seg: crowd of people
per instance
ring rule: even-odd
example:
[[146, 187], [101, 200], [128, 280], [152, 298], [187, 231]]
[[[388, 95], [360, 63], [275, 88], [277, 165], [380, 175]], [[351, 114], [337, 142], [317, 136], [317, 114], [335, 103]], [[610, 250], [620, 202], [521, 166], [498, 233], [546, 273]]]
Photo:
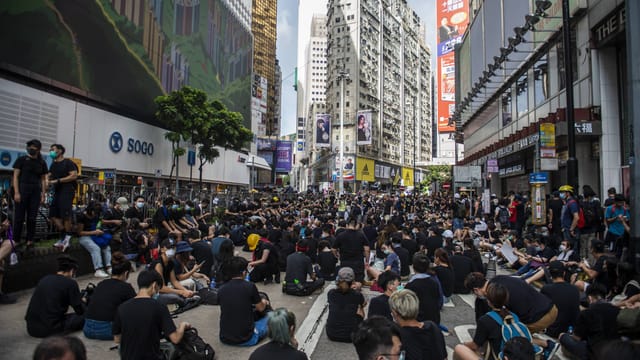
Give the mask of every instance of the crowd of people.
[[[561, 345], [564, 353], [581, 359], [600, 358], [601, 351], [624, 348], [637, 359], [639, 347], [619, 339], [636, 337], [638, 329], [621, 327], [619, 316], [633, 316], [631, 310], [640, 308], [640, 292], [629, 249], [630, 211], [623, 196], [611, 188], [603, 204], [587, 184], [580, 195], [568, 184], [552, 192], [547, 204], [547, 226], [532, 225], [530, 194], [508, 193], [485, 204], [464, 194], [424, 196], [397, 194], [310, 194], [282, 202], [278, 197], [235, 198], [216, 219], [212, 217], [212, 199], [184, 200], [168, 196], [152, 212], [143, 195], [130, 200], [122, 197], [111, 202], [97, 196], [77, 217], [75, 228], [66, 224], [66, 193], [59, 187], [52, 205], [60, 216], [60, 229], [69, 229], [57, 245], [64, 252], [73, 234], [91, 256], [97, 278], [108, 278], [99, 283], [88, 300], [73, 279], [79, 265], [71, 256], [60, 256], [56, 273], [42, 278], [34, 292], [25, 317], [30, 336], [47, 337], [82, 330], [87, 338], [116, 341], [123, 359], [161, 358], [161, 344], [179, 344], [189, 323], [174, 324], [170, 310], [189, 309], [213, 291], [220, 307], [220, 341], [233, 346], [256, 346], [268, 335], [272, 341], [257, 348], [250, 359], [305, 358], [295, 339], [295, 315], [285, 308], [273, 309], [267, 293], [259, 292], [256, 283], [277, 284], [286, 295], [307, 296], [336, 281], [327, 293], [328, 315], [325, 332], [330, 341], [353, 343], [360, 359], [443, 359], [447, 357], [443, 333], [449, 332], [441, 320], [442, 306], [456, 294], [475, 294], [476, 330], [472, 340], [456, 347], [454, 355], [461, 359], [494, 358], [529, 359], [536, 353], [551, 359]], [[64, 166], [52, 180], [38, 177], [34, 190], [52, 183], [70, 184], [75, 170]], [[521, 336], [504, 339], [504, 326], [521, 326]], [[137, 294], [126, 279], [139, 267]], [[362, 287], [381, 293], [367, 303]], [[58, 163], [65, 149], [55, 144], [52, 154]], [[496, 264], [512, 271], [513, 275], [495, 275]], [[16, 202], [29, 198], [22, 183]], [[27, 244], [32, 242], [27, 219]], [[240, 257], [238, 249], [251, 253]], [[57, 342], [72, 344], [66, 337]]]

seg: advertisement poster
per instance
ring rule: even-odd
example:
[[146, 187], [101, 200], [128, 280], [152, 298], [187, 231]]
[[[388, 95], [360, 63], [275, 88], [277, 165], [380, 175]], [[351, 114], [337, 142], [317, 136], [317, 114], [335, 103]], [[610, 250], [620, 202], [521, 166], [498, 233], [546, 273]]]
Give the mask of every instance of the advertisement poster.
[[438, 95], [437, 101], [438, 109], [437, 121], [438, 131], [441, 133], [451, 132], [455, 131], [455, 126], [448, 126], [449, 118], [455, 107], [455, 68], [454, 51], [455, 45], [461, 42], [462, 36], [466, 30], [469, 22], [468, 10], [469, 4], [469, 0], [436, 0], [436, 12], [438, 29], [437, 34], [438, 38], [437, 61], [437, 73]]
[[335, 172], [338, 180], [340, 176], [344, 176], [344, 181], [355, 181], [355, 174], [356, 168], [355, 170], [354, 156], [345, 156], [344, 166], [338, 157], [336, 157], [336, 167]]
[[414, 186], [414, 173], [413, 168], [409, 168], [403, 167], [402, 170], [402, 185], [405, 186]]
[[287, 173], [291, 171], [292, 163], [292, 141], [278, 141], [276, 149], [276, 172], [285, 172]]
[[331, 137], [331, 133], [330, 114], [316, 114], [316, 129], [315, 133], [316, 135], [315, 139], [316, 147], [320, 148], [325, 147], [330, 147]]
[[375, 182], [375, 160], [358, 157], [356, 160], [357, 167], [356, 176], [356, 180], [361, 181]]
[[357, 116], [357, 145], [371, 145], [372, 141], [372, 131], [371, 122], [372, 114], [370, 110], [364, 111], [358, 111]]

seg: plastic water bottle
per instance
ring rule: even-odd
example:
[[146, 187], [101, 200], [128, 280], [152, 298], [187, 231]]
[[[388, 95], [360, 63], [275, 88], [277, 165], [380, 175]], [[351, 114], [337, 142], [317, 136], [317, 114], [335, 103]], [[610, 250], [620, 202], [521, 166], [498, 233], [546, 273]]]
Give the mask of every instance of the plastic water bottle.
[[574, 331], [574, 330], [573, 326], [569, 326], [567, 332], [568, 334], [573, 335]]
[[249, 282], [250, 281], [250, 277], [248, 271], [247, 274], [245, 277], [245, 281]]
[[18, 257], [16, 252], [12, 252], [10, 256], [10, 265], [13, 266], [17, 265], [18, 263]]
[[210, 281], [210, 288], [212, 289], [216, 288], [216, 282], [214, 278], [211, 278]]

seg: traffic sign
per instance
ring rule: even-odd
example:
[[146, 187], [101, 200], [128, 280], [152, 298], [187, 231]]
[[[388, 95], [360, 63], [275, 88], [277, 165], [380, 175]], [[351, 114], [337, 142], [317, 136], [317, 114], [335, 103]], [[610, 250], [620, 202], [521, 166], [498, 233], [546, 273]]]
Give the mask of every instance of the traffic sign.
[[548, 173], [546, 172], [538, 172], [536, 173], [531, 173], [529, 176], [529, 183], [532, 184], [544, 184], [548, 183]]
[[158, 177], [162, 177], [162, 169], [156, 169], [155, 172], [155, 177], [160, 178]]

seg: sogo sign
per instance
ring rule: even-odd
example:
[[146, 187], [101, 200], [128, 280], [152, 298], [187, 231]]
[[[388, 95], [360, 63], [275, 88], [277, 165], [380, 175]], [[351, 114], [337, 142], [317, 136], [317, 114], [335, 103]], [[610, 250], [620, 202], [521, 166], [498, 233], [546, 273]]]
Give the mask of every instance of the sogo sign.
[[[153, 143], [139, 140], [137, 139], [129, 138], [127, 141], [127, 151], [130, 153], [134, 153], [152, 156], [154, 152], [154, 148]], [[112, 133], [109, 139], [109, 146], [111, 151], [115, 153], [119, 153], [123, 149], [124, 145], [124, 138], [118, 131]]]

